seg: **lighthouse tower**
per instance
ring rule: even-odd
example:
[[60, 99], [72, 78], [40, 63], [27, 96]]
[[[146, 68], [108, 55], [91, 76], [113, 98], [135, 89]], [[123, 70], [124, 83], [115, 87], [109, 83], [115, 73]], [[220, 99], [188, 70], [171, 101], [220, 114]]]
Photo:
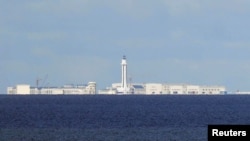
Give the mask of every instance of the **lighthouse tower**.
[[122, 63], [121, 62], [122, 68], [122, 88], [127, 88], [127, 69], [126, 56], [123, 56]]
[[118, 93], [128, 94], [129, 92], [129, 88], [127, 84], [127, 67], [126, 56], [123, 56], [121, 64], [122, 68], [121, 67], [122, 71], [121, 70], [122, 74], [122, 77], [121, 86], [118, 90]]

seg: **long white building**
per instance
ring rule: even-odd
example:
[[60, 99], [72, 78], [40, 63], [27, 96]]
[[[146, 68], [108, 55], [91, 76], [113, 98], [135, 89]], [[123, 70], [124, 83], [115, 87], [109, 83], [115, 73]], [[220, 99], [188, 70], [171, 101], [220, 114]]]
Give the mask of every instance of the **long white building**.
[[[225, 87], [223, 86], [203, 86], [187, 84], [175, 84], [155, 83], [138, 83], [136, 84], [131, 84], [130, 87], [130, 92], [127, 94], [144, 94], [148, 95], [167, 94], [174, 94], [193, 95], [204, 94], [208, 95], [217, 94], [226, 94], [227, 92]], [[116, 90], [122, 85], [119, 83], [115, 83], [111, 85], [113, 86], [107, 89], [101, 90], [99, 90], [98, 94], [118, 94], [120, 93]]]
[[175, 84], [155, 83], [138, 83], [128, 84], [127, 81], [127, 65], [126, 58], [125, 55], [122, 59], [122, 61], [121, 66], [122, 64], [121, 74], [122, 78], [121, 79], [121, 83], [113, 83], [112, 86], [98, 91], [98, 94], [193, 94], [226, 94], [227, 92], [225, 87], [223, 86], [203, 86], [188, 84]]
[[144, 85], [145, 87], [146, 94], [187, 94], [191, 95], [198, 94], [226, 94], [226, 88], [223, 86], [203, 86], [187, 84], [170, 84], [152, 83], [148, 83]]
[[65, 85], [62, 87], [31, 87], [30, 85], [26, 84], [20, 84], [13, 87], [8, 87], [7, 90], [7, 94], [51, 94], [49, 95], [58, 94], [96, 94], [96, 82], [89, 82], [88, 84], [84, 85], [75, 85], [77, 86], [71, 85]]

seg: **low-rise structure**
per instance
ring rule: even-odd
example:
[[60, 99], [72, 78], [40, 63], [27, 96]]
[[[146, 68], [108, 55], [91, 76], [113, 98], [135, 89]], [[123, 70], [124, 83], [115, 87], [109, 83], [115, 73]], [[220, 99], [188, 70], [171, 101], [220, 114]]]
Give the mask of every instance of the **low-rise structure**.
[[108, 94], [106, 95], [113, 94], [117, 94], [117, 89], [116, 88], [108, 87], [106, 89], [102, 89], [98, 91], [98, 94]]
[[113, 83], [112, 86], [98, 91], [99, 94], [145, 94], [149, 95], [154, 94], [226, 94], [226, 88], [223, 86], [204, 86], [185, 84], [175, 84], [155, 83], [127, 83], [127, 65], [126, 58], [125, 55], [122, 59], [121, 66], [121, 74], [122, 78], [121, 83]]
[[75, 85], [77, 86], [71, 85], [65, 85], [62, 87], [31, 87], [30, 85], [24, 84], [20, 84], [13, 87], [8, 87], [7, 90], [7, 94], [96, 94], [96, 83], [94, 82], [89, 82], [88, 84], [84, 85]]
[[[141, 83], [137, 83], [135, 84], [131, 84], [129, 90], [130, 88], [130, 92], [126, 94], [144, 94], [148, 95], [167, 94], [181, 94], [185, 95], [204, 94], [226, 94], [227, 92], [225, 87], [223, 86], [204, 86], [185, 84], [175, 84], [155, 83], [147, 83], [139, 84]], [[117, 83], [115, 83], [108, 89], [107, 89], [99, 91], [99, 94], [107, 94], [105, 93], [112, 94], [118, 94], [116, 90], [116, 89], [120, 87], [121, 84]]]

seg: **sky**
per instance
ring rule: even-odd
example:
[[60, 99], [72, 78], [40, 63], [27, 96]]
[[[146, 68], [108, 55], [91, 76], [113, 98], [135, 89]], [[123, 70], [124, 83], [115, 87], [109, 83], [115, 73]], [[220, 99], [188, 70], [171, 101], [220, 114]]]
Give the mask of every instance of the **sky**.
[[91, 81], [96, 82], [99, 90], [121, 81], [121, 60], [123, 55], [127, 56], [128, 74], [131, 83], [181, 83], [199, 85], [216, 85], [225, 86], [228, 91], [250, 91], [250, 0], [244, 0], [69, 0], [0, 0], [0, 93], [6, 93], [7, 86], [14, 86], [18, 84], [29, 84], [36, 87], [36, 80], [39, 79], [39, 86], [62, 86], [66, 84], [85, 84]]

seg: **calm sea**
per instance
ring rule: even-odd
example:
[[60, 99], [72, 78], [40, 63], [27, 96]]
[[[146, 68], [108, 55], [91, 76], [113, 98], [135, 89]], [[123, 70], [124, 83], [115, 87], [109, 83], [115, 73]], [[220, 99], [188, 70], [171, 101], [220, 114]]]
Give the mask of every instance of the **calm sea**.
[[23, 140], [27, 141], [36, 140], [58, 140], [62, 141], [67, 140], [81, 141], [90, 140], [88, 141], [102, 140], [107, 141], [114, 140], [121, 141], [146, 140], [150, 141], [154, 140], [165, 141], [207, 141], [207, 124], [250, 124], [250, 95], [174, 95], [107, 95], [29, 95], [25, 96], [9, 95], [0, 95], [0, 141], [8, 140], [17, 141]]

